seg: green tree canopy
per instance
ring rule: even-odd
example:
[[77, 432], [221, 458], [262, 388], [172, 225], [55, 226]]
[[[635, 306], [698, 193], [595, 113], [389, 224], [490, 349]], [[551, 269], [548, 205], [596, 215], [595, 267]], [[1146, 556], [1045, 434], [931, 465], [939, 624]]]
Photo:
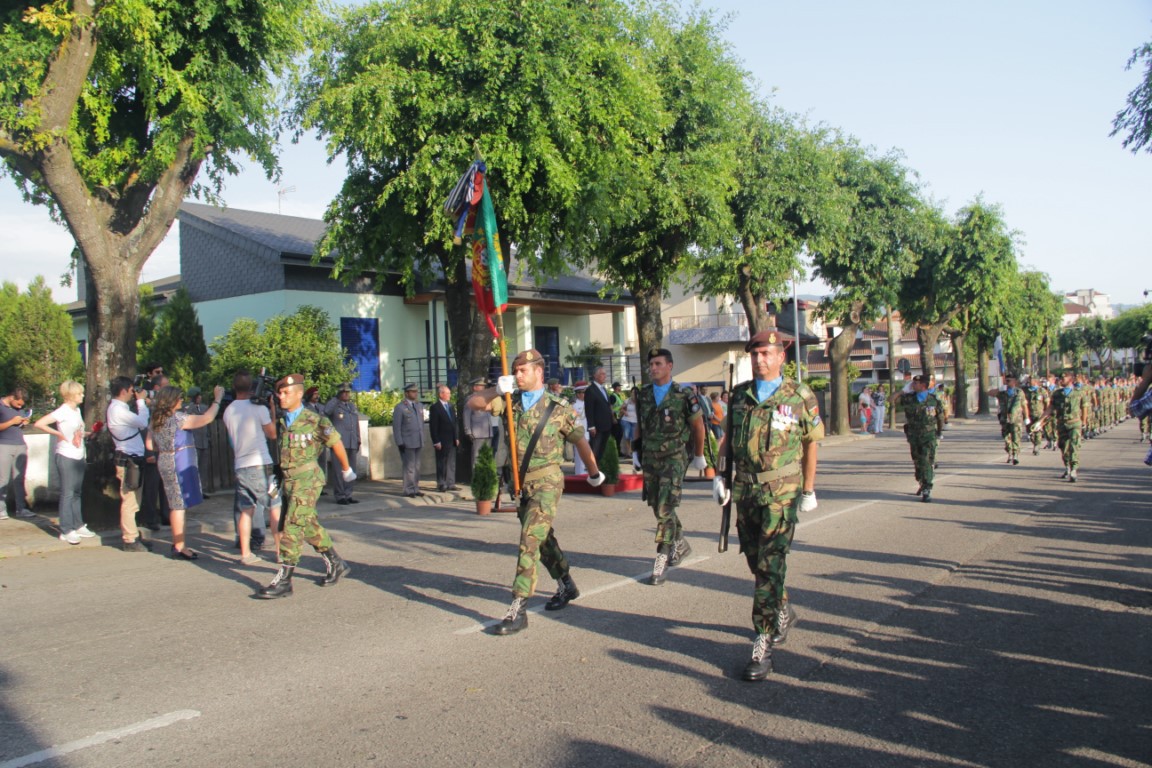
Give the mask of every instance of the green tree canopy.
[[304, 305], [291, 314], [280, 314], [267, 319], [262, 331], [258, 322], [250, 318], [238, 318], [224, 336], [217, 338], [211, 345], [212, 358], [207, 382], [199, 382], [202, 387], [220, 385], [230, 387], [233, 375], [243, 368], [256, 375], [265, 368], [268, 375], [278, 378], [293, 373], [303, 374], [308, 386], [318, 386], [322, 400], [334, 395], [339, 385], [355, 378], [355, 366], [347, 360], [346, 351], [341, 348], [338, 329], [332, 322], [327, 312], [314, 306]]
[[1110, 342], [1114, 349], [1132, 349], [1144, 347], [1142, 339], [1145, 334], [1152, 333], [1152, 304], [1146, 304], [1141, 306], [1126, 310], [1108, 323], [1108, 330]]
[[622, 2], [571, 3], [564, 0], [478, 0], [462, 4], [435, 0], [380, 0], [358, 7], [338, 9], [313, 31], [313, 47], [294, 118], [300, 131], [316, 130], [326, 141], [330, 153], [347, 157], [349, 174], [325, 216], [330, 228], [317, 253], [335, 253], [338, 273], [398, 273], [409, 292], [440, 277], [446, 281], [446, 310], [462, 381], [485, 371], [492, 340], [473, 308], [466, 250], [452, 245], [452, 221], [442, 213], [442, 204], [478, 149], [483, 154], [506, 254], [517, 253], [519, 270], [542, 279], [584, 262], [591, 244], [613, 221], [635, 209], [633, 187], [651, 171], [642, 150], [655, 142], [662, 117], [658, 91], [652, 86], [645, 61], [628, 36], [629, 12]]
[[[143, 264], [167, 232], [188, 190], [213, 196], [225, 175], [238, 170], [231, 153], [240, 152], [274, 173], [276, 136], [273, 80], [300, 48], [302, 19], [313, 0], [30, 0], [5, 4], [0, 13], [0, 170], [13, 176], [29, 202], [48, 205], [53, 216], [68, 228], [88, 269], [89, 403], [103, 403], [109, 377], [134, 370], [139, 277]], [[210, 180], [201, 187], [195, 181], [203, 164]]]
[[913, 175], [904, 165], [898, 153], [879, 155], [846, 138], [838, 146], [835, 174], [846, 208], [840, 215], [840, 224], [811, 253], [816, 275], [824, 279], [833, 290], [821, 305], [825, 317], [841, 326], [841, 333], [828, 343], [827, 353], [831, 363], [831, 411], [828, 422], [834, 435], [851, 431], [848, 400], [848, 357], [861, 323], [880, 315], [893, 304], [901, 281], [914, 270], [917, 262], [917, 242], [923, 239], [922, 207]]
[[641, 350], [662, 346], [661, 301], [672, 281], [694, 272], [700, 258], [714, 255], [736, 239], [730, 205], [740, 161], [741, 131], [753, 106], [744, 73], [721, 37], [722, 29], [709, 14], [698, 12], [683, 18], [664, 5], [639, 15], [636, 27], [637, 54], [653, 74], [665, 116], [658, 141], [629, 161], [647, 170], [634, 187], [640, 204], [630, 207], [628, 219], [607, 232], [597, 250], [597, 269], [611, 284], [629, 288], [636, 308], [638, 339]]
[[1127, 64], [1127, 69], [1131, 69], [1140, 63], [1144, 63], [1143, 78], [1139, 85], [1129, 93], [1126, 106], [1118, 112], [1113, 122], [1113, 129], [1110, 135], [1125, 134], [1122, 145], [1137, 154], [1141, 150], [1152, 151], [1152, 43], [1145, 43], [1134, 50]]
[[823, 249], [822, 239], [843, 226], [848, 207], [846, 191], [836, 183], [837, 156], [831, 130], [821, 127], [811, 128], [794, 116], [761, 105], [749, 113], [749, 119], [742, 135], [736, 189], [730, 200], [735, 236], [724, 248], [699, 264], [698, 284], [704, 296], [733, 295], [739, 299], [749, 320], [749, 334], [754, 334], [765, 324], [766, 302], [783, 294], [790, 278], [800, 266], [799, 258], [802, 248]]
[[185, 389], [197, 384], [208, 370], [210, 361], [203, 330], [187, 290], [181, 287], [172, 296], [159, 313], [151, 339], [143, 353], [144, 359], [161, 363], [173, 384]]
[[6, 282], [0, 288], [0, 347], [0, 388], [6, 394], [11, 386], [24, 385], [35, 400], [54, 397], [59, 386], [64, 380], [81, 378], [84, 370], [72, 329], [72, 320], [63, 307], [55, 303], [43, 277], [37, 276], [22, 294], [14, 283]]

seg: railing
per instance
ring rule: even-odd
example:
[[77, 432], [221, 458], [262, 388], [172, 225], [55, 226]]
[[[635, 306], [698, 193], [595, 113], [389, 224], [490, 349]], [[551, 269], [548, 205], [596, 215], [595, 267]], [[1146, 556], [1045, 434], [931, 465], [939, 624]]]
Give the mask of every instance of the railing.
[[667, 332], [697, 329], [707, 329], [741, 327], [748, 327], [747, 316], [743, 314], [718, 313], [705, 315], [673, 317], [667, 320]]

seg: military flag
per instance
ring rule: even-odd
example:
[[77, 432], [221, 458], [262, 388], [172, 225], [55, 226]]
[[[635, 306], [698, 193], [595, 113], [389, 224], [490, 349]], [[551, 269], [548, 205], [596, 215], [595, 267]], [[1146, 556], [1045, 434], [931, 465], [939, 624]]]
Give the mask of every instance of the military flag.
[[472, 266], [472, 281], [476, 302], [494, 336], [500, 336], [491, 316], [504, 312], [507, 304], [507, 283], [494, 208], [486, 181], [487, 168], [483, 160], [476, 160], [457, 183], [445, 204], [445, 211], [455, 218], [454, 242], [460, 245], [465, 235], [471, 236]]

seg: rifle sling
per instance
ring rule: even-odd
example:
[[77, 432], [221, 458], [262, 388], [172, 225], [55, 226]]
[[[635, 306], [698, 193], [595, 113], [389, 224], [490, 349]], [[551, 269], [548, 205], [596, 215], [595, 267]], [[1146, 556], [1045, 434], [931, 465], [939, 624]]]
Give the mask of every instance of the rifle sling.
[[537, 424], [533, 434], [527, 446], [519, 467], [519, 483], [522, 494], [527, 473], [527, 468], [533, 453], [545, 426], [550, 416], [556, 405], [556, 400], [549, 399], [543, 415]]

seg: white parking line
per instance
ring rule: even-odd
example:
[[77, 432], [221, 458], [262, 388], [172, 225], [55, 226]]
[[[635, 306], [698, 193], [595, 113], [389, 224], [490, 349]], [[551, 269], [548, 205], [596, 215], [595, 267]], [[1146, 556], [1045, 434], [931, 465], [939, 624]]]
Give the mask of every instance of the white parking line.
[[70, 753], [151, 730], [168, 726], [180, 721], [193, 719], [200, 716], [201, 712], [193, 710], [179, 710], [159, 717], [144, 721], [113, 731], [97, 733], [91, 736], [58, 746], [54, 746], [28, 755], [0, 763], [0, 768], [19, 768], [63, 756]]

